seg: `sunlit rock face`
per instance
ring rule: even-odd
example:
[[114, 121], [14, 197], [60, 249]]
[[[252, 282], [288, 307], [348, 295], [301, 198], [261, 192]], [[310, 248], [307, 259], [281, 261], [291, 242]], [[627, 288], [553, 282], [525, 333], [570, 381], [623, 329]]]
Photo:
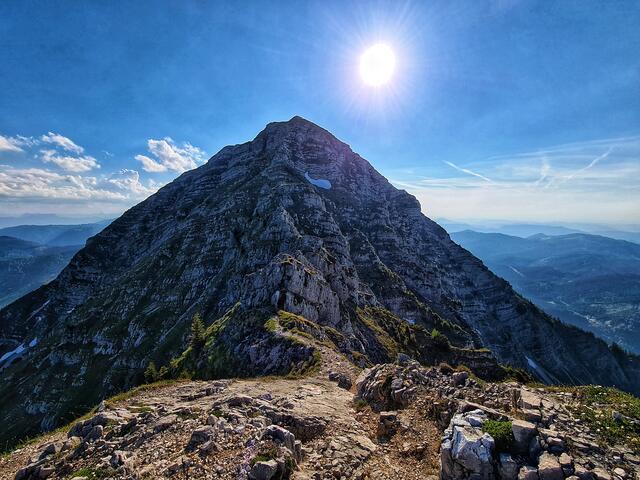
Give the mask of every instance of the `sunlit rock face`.
[[[527, 369], [535, 361], [534, 375], [560, 381], [606, 384], [637, 391], [640, 385], [639, 361], [611, 351], [592, 336], [557, 323], [514, 293], [509, 284], [492, 274], [478, 259], [451, 241], [444, 230], [422, 214], [416, 198], [394, 187], [375, 168], [328, 132], [297, 116], [289, 121], [269, 124], [252, 142], [224, 148], [205, 165], [188, 172], [130, 210], [89, 241], [57, 279], [0, 311], [0, 356], [25, 341], [38, 337], [38, 343], [24, 352], [21, 360], [0, 371], [0, 423], [11, 426], [0, 439], [67, 421], [108, 394], [133, 386], [151, 359], [164, 364], [184, 348], [192, 315], [198, 311], [208, 324], [239, 303], [241, 309], [283, 309], [343, 333], [347, 339], [344, 348], [378, 361], [384, 359], [369, 349], [367, 326], [357, 322], [355, 312], [362, 307], [384, 308], [409, 323], [440, 330], [458, 347], [488, 347], [501, 362]], [[254, 373], [264, 373], [256, 360]]]

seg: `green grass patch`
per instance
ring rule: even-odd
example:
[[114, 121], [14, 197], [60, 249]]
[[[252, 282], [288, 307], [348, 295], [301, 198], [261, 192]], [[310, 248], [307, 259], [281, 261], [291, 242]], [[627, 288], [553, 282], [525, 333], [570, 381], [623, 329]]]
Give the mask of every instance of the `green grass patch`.
[[[574, 393], [578, 402], [570, 408], [573, 414], [597, 436], [600, 444], [605, 445], [625, 444], [635, 451], [640, 451], [640, 399], [632, 395], [610, 387], [594, 386], [582, 386], [578, 387], [549, 387], [553, 391], [562, 391]], [[618, 413], [617, 418], [614, 417], [614, 412]]]
[[[113, 407], [117, 404], [133, 397], [143, 392], [165, 387], [179, 383], [184, 382], [186, 379], [168, 379], [148, 384], [144, 384], [127, 391], [115, 395], [104, 401], [108, 406]], [[89, 414], [85, 417], [89, 418]], [[72, 423], [78, 422], [77, 420]]]
[[73, 473], [66, 478], [71, 479], [78, 477], [85, 477], [90, 480], [96, 480], [106, 478], [113, 475], [110, 472], [104, 469], [88, 467], [83, 467]]
[[264, 327], [267, 331], [274, 333], [277, 331], [279, 326], [278, 321], [276, 317], [272, 317], [265, 322]]

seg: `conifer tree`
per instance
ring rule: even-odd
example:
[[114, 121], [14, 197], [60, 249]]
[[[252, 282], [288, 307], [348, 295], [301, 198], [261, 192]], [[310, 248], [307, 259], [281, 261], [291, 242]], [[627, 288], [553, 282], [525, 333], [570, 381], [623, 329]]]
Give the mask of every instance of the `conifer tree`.
[[145, 381], [148, 383], [152, 383], [158, 380], [158, 372], [155, 364], [152, 360], [148, 366], [144, 373]]
[[190, 344], [193, 349], [198, 349], [204, 346], [205, 340], [205, 328], [204, 323], [200, 315], [196, 313], [193, 318], [191, 326], [191, 335]]

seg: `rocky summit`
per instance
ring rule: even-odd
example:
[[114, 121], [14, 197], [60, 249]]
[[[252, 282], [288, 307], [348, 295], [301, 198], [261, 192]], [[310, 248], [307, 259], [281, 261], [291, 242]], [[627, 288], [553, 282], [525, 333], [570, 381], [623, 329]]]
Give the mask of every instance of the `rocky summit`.
[[[271, 123], [251, 142], [224, 148], [201, 167], [185, 173], [93, 236], [55, 280], [0, 310], [0, 442], [8, 444], [74, 420], [106, 398], [147, 381], [193, 378], [201, 381], [270, 375], [306, 378], [321, 369], [329, 349], [357, 370], [407, 357], [426, 365], [466, 365], [477, 378], [492, 381], [513, 377], [550, 383], [607, 385], [640, 394], [640, 359], [547, 316], [452, 240], [442, 228], [422, 214], [417, 199], [393, 186], [365, 160], [322, 128], [297, 116], [286, 122]], [[67, 442], [46, 448], [64, 449], [116, 447], [109, 461], [116, 469], [128, 463], [128, 448], [145, 440], [126, 440], [128, 428], [156, 434], [172, 428], [191, 414], [192, 403], [136, 412], [130, 408], [74, 426]], [[258, 461], [254, 478], [275, 478], [305, 457], [295, 433], [266, 428], [283, 424], [265, 411], [288, 415], [269, 403], [267, 385], [259, 396], [239, 401], [248, 416], [267, 417], [269, 422], [206, 421], [188, 442], [187, 452], [195, 452], [220, 432], [242, 435], [252, 429], [290, 450], [291, 462]], [[490, 440], [473, 429], [491, 420], [488, 412], [455, 418], [443, 444], [443, 475], [486, 475], [485, 466], [458, 465], [455, 447], [463, 434], [470, 449], [486, 451], [486, 461], [497, 466]], [[343, 432], [356, 460], [345, 460], [354, 470], [375, 449], [370, 440], [354, 441], [358, 427]], [[58, 475], [55, 465], [43, 462], [19, 477]], [[201, 384], [177, 395], [200, 395], [202, 388], [227, 388], [224, 383]], [[194, 459], [187, 456], [169, 469], [183, 473]], [[352, 379], [344, 372], [334, 372], [334, 379], [349, 389]], [[501, 469], [512, 472], [526, 463], [504, 459]], [[381, 432], [397, 427], [391, 414], [381, 419]], [[412, 390], [394, 389], [394, 402], [411, 398]], [[125, 428], [112, 437], [102, 438], [113, 423]], [[550, 435], [538, 437], [543, 448]]]

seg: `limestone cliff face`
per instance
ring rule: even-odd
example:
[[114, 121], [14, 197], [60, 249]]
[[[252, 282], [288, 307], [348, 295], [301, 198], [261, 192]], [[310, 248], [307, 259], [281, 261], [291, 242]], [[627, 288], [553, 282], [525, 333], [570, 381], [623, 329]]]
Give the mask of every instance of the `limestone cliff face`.
[[[183, 349], [191, 316], [199, 311], [209, 324], [237, 304], [243, 309], [269, 308], [288, 311], [343, 334], [345, 350], [370, 356], [367, 328], [355, 313], [365, 307], [383, 308], [405, 321], [428, 329], [437, 328], [459, 347], [492, 349], [499, 361], [528, 369], [543, 380], [614, 385], [637, 393], [640, 383], [640, 361], [611, 351], [606, 344], [585, 333], [556, 322], [513, 292], [509, 284], [492, 274], [478, 259], [451, 241], [444, 230], [422, 214], [416, 198], [392, 186], [371, 165], [328, 132], [297, 116], [289, 121], [269, 124], [252, 142], [224, 148], [201, 167], [188, 172], [124, 214], [87, 243], [56, 280], [0, 310], [0, 356], [20, 345], [32, 345], [0, 362], [0, 421], [27, 428], [39, 423], [44, 429], [70, 418], [109, 393], [133, 385], [150, 360], [166, 361]], [[256, 373], [264, 373], [256, 361]]]

